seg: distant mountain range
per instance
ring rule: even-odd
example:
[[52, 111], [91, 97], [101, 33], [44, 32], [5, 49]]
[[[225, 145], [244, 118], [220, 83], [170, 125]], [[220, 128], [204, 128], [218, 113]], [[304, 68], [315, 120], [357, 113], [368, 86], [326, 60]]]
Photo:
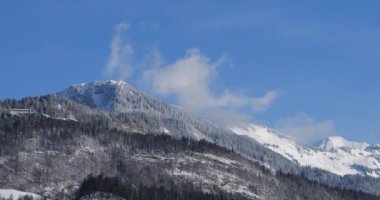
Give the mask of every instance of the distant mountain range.
[[342, 176], [347, 175], [358, 175], [369, 176], [377, 178], [380, 176], [380, 156], [379, 145], [370, 145], [366, 143], [352, 142], [338, 136], [333, 137], [329, 137], [319, 142], [312, 146], [297, 143], [296, 140], [269, 128], [252, 124], [246, 127], [242, 128], [235, 127], [230, 129], [234, 132], [240, 135], [246, 135], [252, 138], [268, 148], [280, 154], [286, 158], [302, 166], [307, 167], [307, 166], [322, 169]]

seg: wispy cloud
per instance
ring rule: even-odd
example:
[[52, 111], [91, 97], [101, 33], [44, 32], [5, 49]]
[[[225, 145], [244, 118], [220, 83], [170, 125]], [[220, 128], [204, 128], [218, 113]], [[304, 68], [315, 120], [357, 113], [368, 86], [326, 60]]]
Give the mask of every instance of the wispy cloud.
[[[137, 73], [140, 71], [132, 68], [147, 69], [143, 71], [142, 78], [146, 86], [152, 89], [158, 95], [174, 97], [179, 105], [190, 111], [205, 115], [215, 122], [228, 125], [235, 123], [248, 122], [251, 117], [252, 112], [265, 112], [280, 95], [278, 91], [269, 91], [258, 97], [245, 95], [227, 90], [222, 91], [219, 93], [212, 90], [211, 82], [217, 76], [218, 68], [225, 64], [227, 60], [225, 55], [213, 61], [208, 57], [201, 53], [199, 49], [189, 49], [184, 57], [179, 58], [175, 60], [170, 64], [163, 64], [162, 55], [155, 45], [151, 51], [146, 53], [134, 52], [134, 48], [128, 41], [126, 35], [129, 25], [125, 23], [120, 23], [116, 25], [116, 31], [111, 43], [111, 51], [105, 71], [109, 75], [117, 75], [120, 79], [125, 80], [131, 76], [133, 72]], [[142, 74], [134, 74], [138, 77]]]
[[271, 104], [279, 97], [280, 93], [281, 92], [275, 91], [268, 91], [264, 96], [260, 97], [253, 97], [251, 101], [252, 103], [252, 107], [254, 111], [263, 111], [267, 110], [270, 105]]
[[278, 121], [276, 124], [276, 128], [281, 131], [289, 135], [302, 142], [306, 143], [315, 142], [328, 136], [336, 135], [335, 125], [333, 121], [327, 120], [318, 121], [303, 113], [299, 113], [294, 116], [286, 118]]
[[131, 60], [133, 52], [133, 48], [131, 44], [126, 40], [126, 31], [128, 30], [129, 26], [129, 25], [123, 22], [116, 25], [116, 32], [111, 42], [110, 49], [111, 47], [111, 51], [106, 68], [106, 73], [109, 75], [117, 74], [120, 79], [127, 79], [131, 74], [133, 70], [131, 62]]

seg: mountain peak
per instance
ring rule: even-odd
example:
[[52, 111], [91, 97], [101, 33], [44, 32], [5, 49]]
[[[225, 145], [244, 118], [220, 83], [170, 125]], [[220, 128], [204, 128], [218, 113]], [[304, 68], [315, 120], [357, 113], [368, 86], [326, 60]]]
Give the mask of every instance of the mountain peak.
[[129, 83], [124, 82], [126, 81], [118, 80], [96, 80], [90, 83], [102, 85], [103, 84], [118, 85], [130, 86], [127, 84]]
[[316, 146], [320, 149], [326, 151], [334, 150], [339, 149], [345, 148], [352, 149], [364, 149], [370, 145], [366, 143], [355, 142], [349, 141], [344, 138], [340, 136], [331, 136], [319, 142], [314, 146]]
[[97, 80], [87, 83], [82, 83], [74, 84], [70, 87], [80, 87], [91, 86], [108, 85], [119, 86], [119, 87], [123, 86], [127, 86], [130, 87], [129, 84], [124, 81], [120, 80]]
[[69, 98], [82, 104], [84, 104], [92, 108], [95, 108], [106, 111], [126, 111], [127, 107], [126, 103], [126, 99], [130, 99], [134, 96], [142, 96], [142, 94], [136, 91], [127, 83], [123, 81], [109, 80], [98, 80], [87, 83], [81, 83], [72, 85], [68, 88], [56, 94], [62, 97]]
[[380, 149], [380, 145], [370, 145], [366, 143], [355, 142], [349, 141], [339, 136], [334, 136], [326, 138], [313, 146], [314, 147], [298, 143], [296, 140], [284, 135], [277, 131], [261, 126], [251, 124], [246, 127], [234, 127], [230, 129], [237, 134], [247, 136], [275, 152], [280, 154], [289, 160], [304, 166], [322, 169], [342, 176], [358, 174], [367, 175], [374, 177], [380, 177], [380, 163], [378, 159]]

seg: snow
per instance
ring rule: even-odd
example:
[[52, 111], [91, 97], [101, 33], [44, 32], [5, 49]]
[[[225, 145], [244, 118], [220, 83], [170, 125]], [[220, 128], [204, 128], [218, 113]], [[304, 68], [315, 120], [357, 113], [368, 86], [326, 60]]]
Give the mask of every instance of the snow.
[[367, 147], [366, 148], [367, 151], [380, 151], [380, 144], [373, 144], [371, 145], [370, 145]]
[[[306, 166], [323, 169], [342, 176], [345, 175], [355, 175], [353, 174], [368, 175], [374, 177], [380, 177], [380, 162], [376, 157], [380, 156], [379, 151], [370, 151], [366, 150], [369, 145], [365, 143], [352, 142], [340, 137], [331, 137], [321, 142], [317, 148], [300, 144], [293, 139], [267, 127], [250, 124], [248, 127], [234, 127], [230, 129], [238, 135], [245, 135], [250, 137], [274, 151], [282, 155], [286, 158], [302, 166]], [[364, 173], [354, 167], [355, 165], [368, 168], [368, 172]]]
[[334, 137], [329, 137], [326, 139], [321, 141], [319, 145], [316, 145], [321, 149], [327, 151], [336, 149], [344, 147], [346, 148], [355, 149], [361, 149], [363, 150], [369, 146], [370, 145], [366, 143], [352, 142], [347, 140], [339, 136], [332, 136]]
[[47, 118], [51, 118], [51, 116], [47, 114], [43, 114], [42, 112], [42, 116], [43, 116]]
[[220, 186], [224, 190], [231, 193], [237, 193], [242, 194], [246, 196], [253, 197], [257, 199], [263, 199], [254, 193], [249, 189], [249, 185], [243, 180], [236, 176], [226, 173], [222, 173], [217, 170], [208, 170], [206, 174], [200, 174], [179, 169], [175, 168], [174, 170], [166, 170], [167, 175], [179, 176], [198, 182], [200, 181], [203, 184], [205, 184], [202, 189], [206, 192], [209, 192], [206, 185], [212, 185], [216, 184]]
[[40, 199], [42, 198], [38, 195], [33, 193], [24, 192], [12, 189], [0, 189], [0, 197], [2, 198], [9, 199], [12, 195], [13, 199], [17, 199], [24, 196], [28, 195], [33, 196], [33, 199]]
[[88, 154], [95, 154], [95, 150], [92, 148], [88, 146], [85, 146], [80, 149], [77, 149], [75, 152], [75, 154], [76, 156], [83, 153]]
[[167, 128], [163, 127], [160, 128], [160, 132], [161, 132], [165, 134], [169, 134], [170, 132]]
[[42, 113], [41, 115], [47, 118], [57, 119], [58, 120], [69, 121], [73, 121], [78, 122], [78, 120], [74, 117], [76, 116], [70, 115], [66, 117], [51, 117], [50, 115]]
[[65, 119], [77, 122], [79, 121], [72, 115], [70, 115]]
[[172, 106], [178, 109], [184, 110], [183, 109], [181, 106], [173, 104], [169, 104]]
[[84, 83], [74, 84], [73, 87], [81, 88], [86, 87], [93, 85], [105, 85], [105, 84], [121, 86], [128, 86], [128, 83], [124, 82], [126, 81], [116, 80], [97, 80], [95, 81], [94, 81], [90, 83]]
[[222, 157], [216, 156], [212, 154], [205, 154], [207, 153], [204, 154], [202, 155], [212, 160], [220, 162], [225, 164], [228, 165], [239, 164], [236, 161], [232, 160]]
[[78, 122], [78, 120], [71, 116], [70, 116], [66, 118], [64, 117], [58, 117], [53, 119], [56, 119], [66, 121], [73, 121]]
[[202, 139], [202, 135], [195, 131], [194, 130], [193, 134], [196, 140], [197, 139], [198, 140]]
[[92, 99], [94, 103], [96, 106], [97, 107], [101, 107], [105, 110], [107, 111], [111, 111], [112, 109], [112, 104], [109, 102], [105, 102], [104, 97], [104, 96], [105, 95], [101, 94], [92, 93], [91, 96], [92, 94]]
[[59, 96], [70, 97], [81, 103], [109, 112], [115, 109], [115, 98], [117, 98], [115, 94], [123, 93], [123, 95], [131, 96], [135, 95], [135, 91], [124, 81], [107, 80], [99, 80], [88, 83], [75, 84], [63, 91], [58, 93]]

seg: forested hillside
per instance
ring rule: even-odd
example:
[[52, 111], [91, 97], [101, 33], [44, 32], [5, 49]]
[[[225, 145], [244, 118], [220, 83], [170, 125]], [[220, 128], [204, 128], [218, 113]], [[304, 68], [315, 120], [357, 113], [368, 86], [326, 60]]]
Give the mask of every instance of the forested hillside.
[[[155, 194], [160, 191], [169, 196], [176, 195], [181, 196], [185, 199], [188, 193], [194, 191], [194, 195], [209, 194], [211, 200], [221, 194], [233, 199], [297, 199], [378, 199], [362, 193], [330, 188], [309, 181], [301, 177], [277, 173], [235, 153], [233, 149], [227, 149], [204, 140], [197, 141], [192, 139], [182, 138], [175, 138], [168, 135], [156, 134], [142, 134], [110, 128], [106, 123], [102, 123], [95, 117], [86, 122], [58, 119], [42, 115], [38, 113], [23, 115], [12, 115], [7, 112], [1, 112], [0, 119], [0, 143], [2, 147], [0, 151], [0, 188], [13, 188], [38, 194], [46, 197], [58, 199], [69, 199], [76, 198], [86, 185], [86, 181], [82, 182], [89, 174], [100, 175], [107, 177], [116, 177], [120, 184], [136, 194], [146, 190]], [[118, 196], [124, 196], [114, 191], [103, 191], [105, 186], [100, 186], [99, 191]], [[193, 190], [183, 190], [191, 186]], [[86, 191], [83, 195], [90, 194]]]

